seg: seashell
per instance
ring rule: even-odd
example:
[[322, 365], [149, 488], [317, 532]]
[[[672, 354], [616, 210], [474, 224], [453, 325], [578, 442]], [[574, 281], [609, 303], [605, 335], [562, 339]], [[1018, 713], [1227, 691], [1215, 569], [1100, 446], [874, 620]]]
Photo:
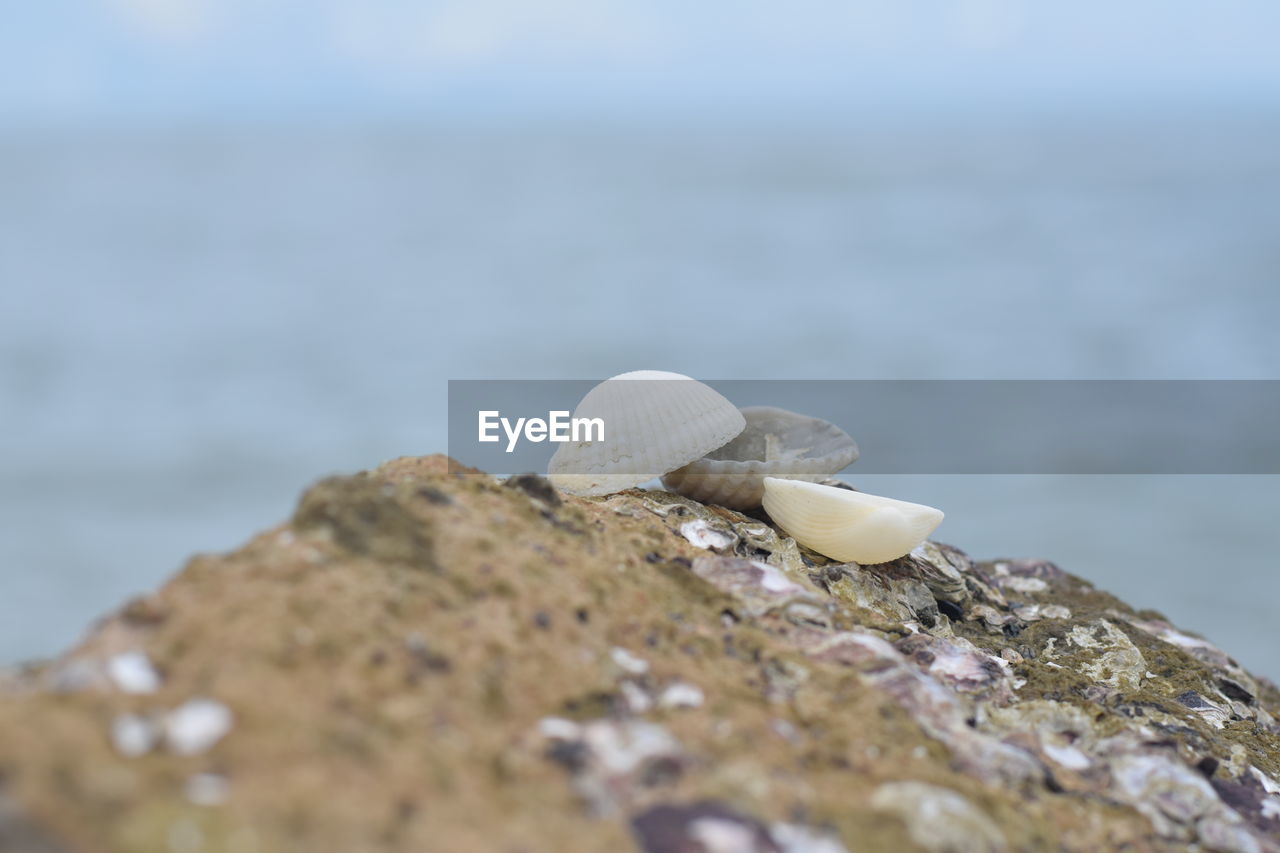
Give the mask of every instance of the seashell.
[[796, 480], [767, 477], [764, 481], [763, 506], [773, 520], [798, 542], [832, 559], [863, 564], [883, 563], [902, 557], [924, 541], [943, 519], [944, 515], [940, 510], [923, 505]]
[[858, 458], [858, 447], [851, 436], [831, 422], [769, 406], [742, 407], [746, 427], [737, 437], [703, 457], [663, 476], [663, 487], [695, 500], [741, 510], [749, 510], [760, 506], [764, 491], [764, 477], [781, 477], [816, 482], [843, 469]]
[[600, 418], [605, 425], [604, 440], [561, 443], [548, 465], [548, 477], [562, 491], [580, 495], [604, 495], [630, 488], [680, 467], [721, 446], [744, 430], [745, 418], [732, 403], [709, 386], [678, 373], [645, 370], [626, 373], [608, 379], [591, 389], [575, 409], [573, 418]]

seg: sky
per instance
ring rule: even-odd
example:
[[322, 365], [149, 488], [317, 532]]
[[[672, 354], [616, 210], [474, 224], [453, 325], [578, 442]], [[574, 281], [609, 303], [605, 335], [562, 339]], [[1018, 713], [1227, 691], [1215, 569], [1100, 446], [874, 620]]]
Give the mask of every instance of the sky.
[[697, 0], [246, 0], [43, 0], [10, 4], [0, 36], [0, 122], [141, 116], [238, 116], [377, 112], [408, 113], [427, 107], [475, 108], [582, 103], [625, 109], [665, 104], [782, 102], [847, 103], [942, 102], [988, 98], [1165, 99], [1280, 98], [1280, 50], [1275, 50], [1280, 5], [1272, 0], [1009, 0]]

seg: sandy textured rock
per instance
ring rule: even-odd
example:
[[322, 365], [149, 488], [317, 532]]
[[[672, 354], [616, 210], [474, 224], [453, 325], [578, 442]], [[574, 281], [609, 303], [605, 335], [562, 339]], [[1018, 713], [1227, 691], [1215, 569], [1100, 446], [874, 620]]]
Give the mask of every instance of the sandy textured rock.
[[1044, 560], [973, 561], [958, 549], [932, 542], [887, 565], [836, 564], [800, 547], [765, 521], [665, 493], [634, 491], [592, 500], [562, 495], [532, 474], [505, 482], [430, 457], [395, 460], [372, 472], [323, 480], [305, 493], [293, 518], [228, 554], [196, 557], [167, 585], [107, 618], [68, 655], [0, 676], [0, 849], [37, 851], [616, 850], [763, 851], [1188, 849], [1280, 851], [1280, 692], [1210, 644], [1149, 611], [1139, 612]]

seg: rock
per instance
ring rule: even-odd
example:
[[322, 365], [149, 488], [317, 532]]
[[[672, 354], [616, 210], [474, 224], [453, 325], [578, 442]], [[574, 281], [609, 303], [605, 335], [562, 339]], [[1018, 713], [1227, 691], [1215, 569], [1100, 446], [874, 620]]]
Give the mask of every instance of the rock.
[[55, 661], [16, 668], [0, 676], [0, 849], [77, 851], [260, 850], [483, 850], [604, 849], [834, 853], [858, 850], [1280, 850], [1280, 692], [1213, 645], [1042, 560], [973, 561], [959, 549], [933, 541], [884, 566], [841, 565], [807, 550], [763, 520], [659, 491], [631, 490], [604, 498], [562, 496], [537, 474], [499, 480], [438, 457], [397, 459], [371, 472], [323, 480], [307, 491], [292, 519], [226, 555], [196, 557], [170, 582], [98, 624], [80, 646]]
[[1095, 622], [1071, 627], [1066, 638], [1066, 648], [1057, 648], [1057, 639], [1051, 639], [1045, 646], [1043, 658], [1046, 662], [1052, 661], [1063, 667], [1076, 667], [1096, 683], [1134, 690], [1139, 688], [1149, 668], [1141, 652], [1127, 635], [1106, 619], [1100, 619]]
[[791, 604], [821, 600], [817, 591], [790, 578], [783, 572], [764, 562], [732, 557], [726, 558], [696, 557], [691, 565], [693, 573], [732, 598], [738, 609], [747, 615], [757, 616], [771, 611], [777, 611]]
[[504, 484], [509, 488], [517, 488], [533, 498], [541, 501], [549, 508], [553, 509], [560, 506], [562, 502], [559, 493], [548, 479], [535, 473], [527, 473], [509, 477]]
[[687, 806], [658, 805], [638, 814], [632, 821], [632, 827], [644, 853], [783, 853], [766, 827], [758, 821], [713, 802], [702, 802]]
[[641, 719], [596, 719], [580, 725], [567, 720], [547, 718], [540, 722], [539, 730], [552, 741], [546, 755], [564, 766], [571, 774], [575, 790], [595, 815], [612, 815], [639, 799], [645, 789], [660, 786], [663, 782], [680, 776], [688, 757], [667, 728]]
[[12, 801], [0, 794], [0, 850], [18, 853], [66, 853], [65, 849], [55, 840], [27, 818]]
[[972, 563], [959, 549], [927, 540], [902, 559], [911, 563], [923, 581], [939, 602], [948, 602], [962, 608], [972, 597], [966, 580], [966, 575], [972, 572]]
[[649, 808], [632, 818], [632, 829], [641, 849], [647, 853], [811, 853], [849, 853], [840, 842], [823, 833], [806, 826], [779, 822], [767, 827], [752, 817], [738, 813], [722, 804], [714, 802], [698, 802], [686, 806], [663, 804]]
[[957, 792], [940, 786], [917, 782], [891, 782], [880, 786], [874, 793], [871, 801], [874, 808], [894, 814], [908, 825], [911, 838], [917, 845], [934, 853], [990, 853], [1006, 849], [1006, 841], [999, 827], [981, 810]]

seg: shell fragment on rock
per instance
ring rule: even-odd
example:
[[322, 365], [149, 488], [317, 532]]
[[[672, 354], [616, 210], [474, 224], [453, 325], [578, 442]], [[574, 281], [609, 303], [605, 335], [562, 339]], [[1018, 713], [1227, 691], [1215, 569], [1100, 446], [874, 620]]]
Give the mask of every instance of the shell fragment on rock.
[[666, 488], [695, 500], [741, 510], [754, 509], [762, 504], [765, 477], [782, 477], [812, 481], [821, 480], [843, 469], [858, 458], [858, 449], [854, 439], [843, 430], [828, 421], [769, 406], [754, 406], [741, 409], [746, 426], [735, 438], [699, 459], [664, 475], [662, 481]]
[[832, 559], [863, 564], [883, 563], [902, 557], [924, 541], [942, 521], [944, 514], [939, 510], [923, 505], [801, 481], [768, 477], [764, 479], [763, 506], [773, 520], [798, 542]]
[[624, 490], [660, 476], [701, 457], [734, 438], [745, 426], [744, 417], [732, 403], [709, 386], [681, 374], [646, 370], [622, 374], [600, 383], [589, 391], [572, 414], [574, 418], [599, 418], [604, 424], [604, 440], [561, 443], [548, 466], [548, 477], [558, 489], [578, 495], [605, 495]]

